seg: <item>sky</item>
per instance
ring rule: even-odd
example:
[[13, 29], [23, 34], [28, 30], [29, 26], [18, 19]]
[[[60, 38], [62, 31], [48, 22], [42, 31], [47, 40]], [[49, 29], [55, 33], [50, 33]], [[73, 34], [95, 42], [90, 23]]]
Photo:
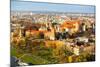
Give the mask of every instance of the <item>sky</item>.
[[95, 6], [91, 5], [80, 5], [76, 4], [78, 5], [66, 4], [60, 4], [50, 3], [38, 2], [26, 1], [28, 2], [24, 1], [11, 1], [11, 11], [48, 11], [61, 12], [68, 12], [81, 13], [95, 13]]

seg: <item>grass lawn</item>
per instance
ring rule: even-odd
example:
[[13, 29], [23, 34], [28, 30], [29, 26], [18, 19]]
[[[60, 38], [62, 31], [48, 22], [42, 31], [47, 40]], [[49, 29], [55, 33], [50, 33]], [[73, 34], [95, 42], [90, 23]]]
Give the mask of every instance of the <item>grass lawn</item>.
[[[11, 56], [16, 56], [14, 57], [20, 58], [20, 60], [26, 63], [30, 63], [38, 65], [36, 64], [48, 64], [49, 62], [49, 61], [38, 56], [32, 54], [24, 53], [26, 52], [22, 53], [18, 53], [17, 50], [18, 49], [12, 48], [11, 51]], [[24, 55], [24, 56], [23, 57], [23, 55]]]

